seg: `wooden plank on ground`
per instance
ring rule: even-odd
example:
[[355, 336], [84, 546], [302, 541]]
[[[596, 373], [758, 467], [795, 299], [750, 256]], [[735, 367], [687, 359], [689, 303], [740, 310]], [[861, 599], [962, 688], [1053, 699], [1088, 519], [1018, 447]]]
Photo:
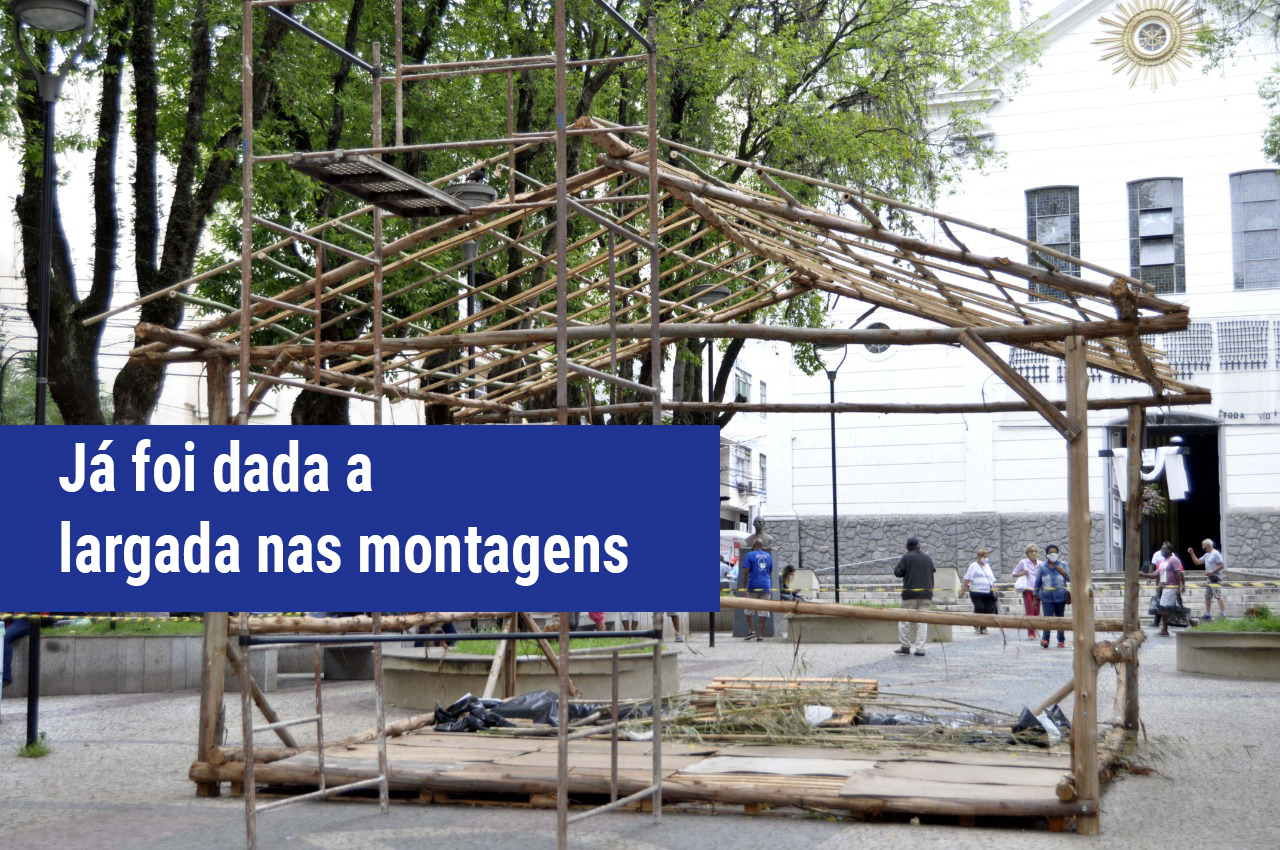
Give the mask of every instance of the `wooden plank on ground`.
[[[534, 750], [544, 746], [543, 742], [535, 738], [517, 737], [504, 737], [465, 733], [427, 733], [407, 735], [394, 740], [404, 740], [429, 746], [450, 747], [465, 749], [481, 749], [525, 752]], [[553, 749], [556, 741], [552, 737], [551, 744]]]
[[905, 761], [882, 762], [877, 768], [877, 774], [906, 779], [918, 779], [942, 782], [1005, 785], [1033, 785], [1053, 789], [1069, 772], [1068, 767], [1062, 769], [1004, 766], [962, 765], [937, 762]]
[[850, 750], [832, 747], [819, 747], [784, 745], [735, 745], [719, 749], [716, 755], [725, 756], [762, 758], [804, 758], [866, 760], [879, 760], [883, 758], [902, 758], [904, 753], [894, 750], [870, 750], [866, 751]]
[[693, 775], [716, 774], [763, 774], [772, 776], [848, 776], [874, 768], [877, 762], [864, 760], [809, 758], [786, 758], [717, 756], [703, 759], [682, 769], [681, 773]]
[[[556, 752], [544, 753], [539, 752], [510, 757], [495, 761], [494, 765], [499, 768], [509, 765], [538, 766], [552, 769], [552, 775], [558, 763]], [[608, 753], [570, 754], [570, 767], [608, 767], [611, 760]], [[639, 769], [652, 766], [651, 756], [630, 755], [620, 755], [618, 762], [620, 767]], [[670, 758], [670, 766], [674, 769], [681, 769], [700, 761], [702, 757], [674, 756]], [[668, 758], [664, 756], [664, 767], [668, 765]]]
[[906, 797], [954, 802], [961, 801], [988, 802], [1033, 802], [1058, 803], [1053, 790], [1040, 786], [1019, 786], [971, 784], [914, 779], [907, 779], [882, 775], [876, 769], [851, 776], [840, 791], [841, 797], [866, 797], [873, 798]]

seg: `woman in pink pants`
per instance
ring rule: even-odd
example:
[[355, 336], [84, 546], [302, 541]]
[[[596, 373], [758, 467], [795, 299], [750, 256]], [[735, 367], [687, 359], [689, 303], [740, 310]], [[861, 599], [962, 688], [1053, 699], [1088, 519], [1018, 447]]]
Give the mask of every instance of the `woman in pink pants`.
[[[1021, 591], [1024, 603], [1024, 610], [1027, 616], [1040, 616], [1040, 601], [1033, 590], [1036, 578], [1044, 562], [1037, 560], [1038, 550], [1036, 545], [1032, 544], [1025, 549], [1025, 557], [1017, 564], [1012, 573], [1015, 580], [1015, 588]], [[1028, 636], [1032, 638], [1036, 637], [1035, 629], [1028, 629]]]

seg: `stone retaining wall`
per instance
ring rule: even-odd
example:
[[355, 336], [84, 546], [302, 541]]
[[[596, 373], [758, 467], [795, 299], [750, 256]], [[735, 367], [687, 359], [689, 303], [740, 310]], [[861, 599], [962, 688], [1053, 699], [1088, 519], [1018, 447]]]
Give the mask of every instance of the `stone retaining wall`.
[[1230, 548], [1226, 553], [1228, 570], [1251, 568], [1275, 569], [1280, 568], [1280, 509], [1230, 509], [1227, 514], [1227, 521], [1230, 537]]
[[[1066, 513], [1018, 513], [976, 512], [941, 515], [891, 515], [875, 516], [849, 515], [839, 517], [839, 544], [842, 581], [846, 575], [887, 575], [904, 550], [907, 537], [917, 536], [938, 567], [955, 567], [963, 573], [979, 545], [991, 550], [992, 567], [1006, 577], [1031, 542], [1043, 547], [1057, 542], [1070, 562], [1070, 553], [1067, 549], [1068, 521]], [[833, 562], [831, 516], [807, 515], [788, 519], [766, 518], [766, 531], [775, 537], [774, 564], [780, 568], [788, 564], [816, 569], [828, 568]], [[1092, 514], [1091, 562], [1094, 569], [1100, 569], [1104, 562], [1104, 530], [1102, 514]], [[862, 564], [856, 563], [886, 559], [878, 563]]]
[[[199, 689], [201, 684], [203, 635], [177, 635], [102, 636], [94, 635], [41, 637], [40, 694], [47, 696], [85, 694], [152, 693]], [[275, 647], [256, 647], [251, 652], [251, 673], [264, 691], [274, 691], [277, 686], [277, 652]], [[4, 690], [4, 699], [26, 696], [29, 638], [21, 638], [14, 645], [12, 684]], [[238, 677], [228, 664], [225, 687], [228, 692], [238, 691]]]

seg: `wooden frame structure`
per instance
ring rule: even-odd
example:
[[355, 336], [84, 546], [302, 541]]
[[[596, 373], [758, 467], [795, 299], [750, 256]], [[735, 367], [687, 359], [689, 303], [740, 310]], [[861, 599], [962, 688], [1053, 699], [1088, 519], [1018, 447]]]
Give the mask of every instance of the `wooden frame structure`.
[[[597, 4], [644, 50], [606, 60], [580, 60], [566, 55], [564, 0], [555, 0], [556, 49], [554, 55], [429, 64], [410, 64], [402, 54], [400, 0], [396, 1], [393, 73], [384, 73], [378, 44], [369, 62], [345, 55], [370, 73], [373, 114], [369, 147], [345, 151], [259, 152], [254, 148], [252, 63], [255, 11], [282, 17], [280, 8], [322, 0], [245, 0], [242, 18], [244, 151], [241, 257], [93, 319], [92, 323], [156, 297], [186, 298], [189, 285], [220, 275], [240, 275], [240, 305], [213, 305], [224, 314], [179, 331], [140, 323], [132, 356], [156, 363], [199, 361], [208, 365], [210, 424], [245, 423], [271, 387], [286, 385], [370, 403], [379, 424], [385, 402], [422, 402], [456, 422], [597, 422], [611, 414], [660, 423], [665, 412], [954, 412], [1035, 411], [1063, 436], [1067, 447], [1073, 596], [1075, 728], [1084, 741], [1097, 738], [1097, 665], [1089, 556], [1087, 410], [1128, 408], [1131, 436], [1140, 434], [1143, 408], [1208, 403], [1209, 391], [1180, 382], [1154, 341], [1159, 334], [1189, 327], [1187, 308], [1161, 299], [1143, 281], [985, 226], [842, 185], [696, 149], [657, 136], [655, 23], [644, 36], [602, 1]], [[959, 344], [984, 363], [1020, 397], [1019, 402], [947, 404], [755, 404], [663, 400], [661, 347], [681, 341], [741, 338], [821, 343]], [[403, 97], [405, 82], [445, 75], [492, 73], [508, 77], [508, 136], [418, 146], [404, 144]], [[368, 205], [298, 231], [254, 214], [255, 172], [282, 163], [369, 201]], [[646, 123], [624, 127], [587, 116], [567, 122], [567, 73], [598, 61], [637, 62], [647, 67]], [[877, 330], [796, 328], [755, 323], [765, 311], [815, 293], [846, 298], [927, 321], [930, 329]], [[510, 92], [514, 73], [550, 69], [556, 78], [556, 126], [550, 132], [515, 133]], [[1050, 402], [990, 347], [994, 341], [1066, 360], [1066, 403]], [[444, 175], [404, 175], [386, 163], [401, 154], [443, 149], [479, 151], [475, 162]], [[1097, 832], [1098, 767], [1096, 747], [1075, 747], [1072, 770], [1083, 809], [1078, 831]], [[556, 182], [545, 186], [515, 170], [516, 153], [540, 145], [555, 145]], [[1090, 401], [1087, 395], [1090, 368], [1145, 384], [1151, 394]], [[503, 188], [493, 200], [459, 205], [448, 184], [484, 167]], [[1123, 664], [1124, 726], [1137, 727], [1136, 657], [1128, 637], [1108, 652]], [[1130, 498], [1125, 633], [1137, 629], [1136, 498]], [[508, 270], [482, 283], [467, 275], [469, 242], [480, 259], [504, 256]], [[353, 340], [327, 341], [323, 330], [337, 320], [367, 314], [368, 330]], [[582, 135], [598, 155], [582, 173], [567, 173], [569, 137]], [[201, 726], [201, 758], [217, 756], [211, 702], [205, 701]], [[747, 179], [733, 186], [709, 175], [699, 163], [732, 165]], [[783, 184], [806, 185], [827, 199], [822, 207], [801, 203]], [[393, 91], [393, 144], [383, 141], [383, 93]], [[206, 626], [206, 661], [225, 639], [226, 623]], [[421, 305], [406, 314], [387, 311], [390, 299], [412, 293]], [[888, 226], [909, 219], [940, 237], [935, 241]], [[262, 293], [255, 273], [292, 282]], [[707, 304], [704, 295], [718, 285], [730, 293]], [[238, 399], [230, 396], [231, 374], [239, 375]], [[220, 680], [216, 658], [205, 674]], [[265, 246], [254, 237], [279, 236]]]

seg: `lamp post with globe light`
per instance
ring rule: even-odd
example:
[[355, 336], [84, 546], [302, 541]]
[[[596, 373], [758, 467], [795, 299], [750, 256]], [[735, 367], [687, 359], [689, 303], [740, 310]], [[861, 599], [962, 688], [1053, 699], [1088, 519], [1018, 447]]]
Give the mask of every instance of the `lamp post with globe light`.
[[[836, 451], [835, 409], [830, 414], [831, 473], [832, 491], [832, 521], [835, 598], [836, 604], [840, 601], [839, 541]], [[847, 346], [842, 344], [827, 346], [816, 346], [817, 353], [822, 361], [829, 381], [830, 395], [830, 403], [835, 404], [834, 388], [837, 373], [847, 357]]]
[[[39, 256], [35, 425], [46, 425], [46, 419], [49, 364], [49, 329], [51, 288], [53, 191], [56, 181], [54, 154], [55, 106], [63, 81], [89, 41], [97, 9], [95, 0], [12, 0], [11, 9], [14, 22], [14, 40], [20, 54], [35, 75], [39, 95], [44, 105], [42, 191]], [[36, 63], [26, 48], [23, 35], [24, 30], [49, 34], [82, 31], [79, 40], [73, 49], [66, 51], [56, 71], [50, 72], [45, 62]], [[40, 659], [40, 620], [35, 618], [31, 624], [28, 645], [28, 699], [26, 744], [32, 747], [38, 740], [38, 714]]]

